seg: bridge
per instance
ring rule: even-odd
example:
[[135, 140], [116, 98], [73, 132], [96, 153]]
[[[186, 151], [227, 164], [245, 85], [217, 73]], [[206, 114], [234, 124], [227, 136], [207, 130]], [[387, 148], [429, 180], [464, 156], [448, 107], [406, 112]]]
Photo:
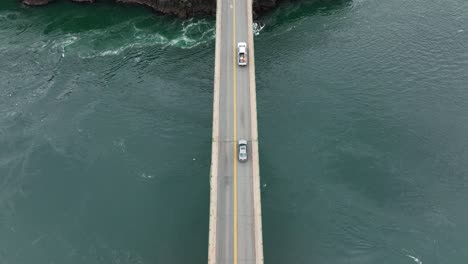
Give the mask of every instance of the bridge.
[[[261, 210], [257, 120], [253, 33], [252, 0], [217, 0], [215, 65], [214, 86], [212, 152], [210, 179], [210, 206], [208, 264], [263, 264], [263, 252]], [[237, 42], [246, 42], [248, 49], [248, 64], [242, 67], [237, 65]], [[238, 162], [238, 142], [241, 138], [248, 141], [248, 160], [244, 162]]]

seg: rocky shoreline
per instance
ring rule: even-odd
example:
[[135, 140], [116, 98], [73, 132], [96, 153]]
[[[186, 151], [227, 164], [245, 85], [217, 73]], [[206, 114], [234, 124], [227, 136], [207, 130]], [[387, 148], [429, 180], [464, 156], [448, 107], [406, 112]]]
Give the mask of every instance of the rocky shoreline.
[[[216, 0], [115, 0], [116, 3], [145, 5], [157, 12], [174, 15], [183, 18], [187, 18], [199, 14], [215, 15], [216, 11]], [[278, 4], [279, 0], [253, 0], [253, 8], [254, 18], [274, 8]], [[29, 6], [37, 6], [46, 5], [55, 1], [56, 0], [21, 0], [22, 3]], [[93, 3], [97, 0], [71, 0], [69, 1], [80, 3]]]

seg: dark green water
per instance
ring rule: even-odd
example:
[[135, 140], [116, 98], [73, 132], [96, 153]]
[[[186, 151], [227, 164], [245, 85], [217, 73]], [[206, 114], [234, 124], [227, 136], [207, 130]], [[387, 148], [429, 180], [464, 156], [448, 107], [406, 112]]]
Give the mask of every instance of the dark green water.
[[[266, 25], [255, 39], [260, 138], [264, 245], [266, 263], [466, 263], [468, 259], [468, 84], [468, 2], [461, 0], [370, 1], [361, 0], [332, 5], [303, 3], [283, 6], [263, 20]], [[184, 22], [154, 15], [145, 8], [116, 6], [103, 3], [92, 6], [74, 5], [62, 1], [44, 8], [25, 8], [10, 0], [0, 4], [0, 264], [73, 263], [207, 263], [209, 176], [214, 47], [214, 19], [199, 18]]]

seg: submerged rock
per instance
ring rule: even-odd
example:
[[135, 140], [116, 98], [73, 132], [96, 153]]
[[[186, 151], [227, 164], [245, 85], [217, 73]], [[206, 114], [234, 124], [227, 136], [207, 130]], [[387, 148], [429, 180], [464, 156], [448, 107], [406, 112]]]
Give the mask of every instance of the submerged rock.
[[[181, 18], [186, 18], [198, 14], [216, 15], [216, 0], [114, 0], [118, 3], [129, 4], [138, 4], [147, 6], [160, 13], [176, 15]], [[276, 6], [279, 0], [253, 0], [253, 7], [254, 17], [258, 16], [266, 11], [270, 10]], [[54, 1], [55, 0], [21, 0], [23, 4], [33, 6], [45, 5]], [[69, 1], [80, 3], [93, 3], [97, 0], [71, 0]]]

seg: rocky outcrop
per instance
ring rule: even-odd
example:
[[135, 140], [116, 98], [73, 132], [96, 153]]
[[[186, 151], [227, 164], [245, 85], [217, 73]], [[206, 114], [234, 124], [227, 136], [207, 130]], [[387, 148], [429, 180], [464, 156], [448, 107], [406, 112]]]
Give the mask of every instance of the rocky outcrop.
[[[48, 4], [54, 1], [55, 0], [22, 0], [22, 3], [26, 5], [33, 6], [39, 6]], [[71, 0], [72, 2], [83, 3], [93, 3], [97, 0]]]
[[115, 0], [119, 3], [132, 4], [140, 4], [145, 5], [150, 7], [154, 10], [161, 13], [177, 15], [178, 17], [185, 18], [192, 16], [196, 14], [207, 14], [214, 15], [216, 12], [216, 0]]
[[82, 3], [93, 3], [96, 1], [94, 0], [72, 0], [73, 2]]
[[254, 18], [258, 17], [258, 15], [260, 15], [276, 7], [279, 1], [280, 0], [253, 0], [253, 14]]
[[23, 4], [29, 5], [32, 6], [36, 6], [45, 5], [53, 1], [54, 0], [22, 0]]
[[[114, 0], [118, 3], [129, 4], [138, 4], [147, 6], [160, 13], [175, 15], [182, 18], [186, 18], [198, 14], [216, 15], [216, 0]], [[279, 0], [253, 0], [253, 12], [255, 17], [275, 7]], [[21, 0], [23, 4], [33, 6], [45, 5], [54, 1], [55, 0]], [[70, 1], [81, 3], [93, 3], [97, 0], [72, 0]]]

